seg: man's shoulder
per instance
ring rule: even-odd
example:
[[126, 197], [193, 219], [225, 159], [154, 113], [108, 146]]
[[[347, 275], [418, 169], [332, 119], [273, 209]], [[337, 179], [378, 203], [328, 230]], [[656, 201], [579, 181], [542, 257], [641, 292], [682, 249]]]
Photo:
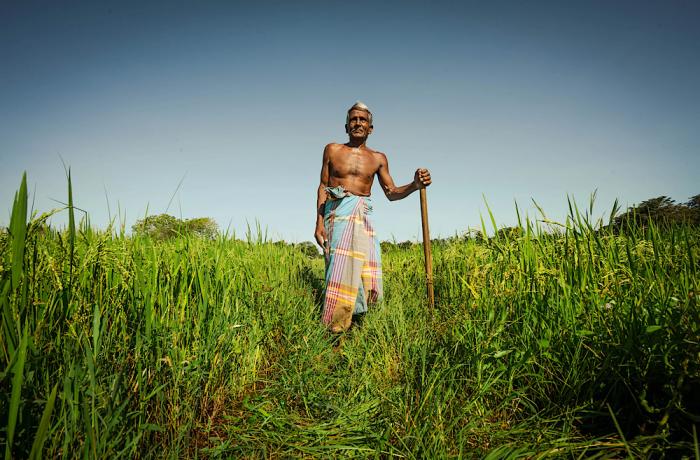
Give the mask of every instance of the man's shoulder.
[[382, 152], [376, 150], [370, 149], [369, 150], [378, 161], [382, 162], [386, 162], [388, 160], [387, 159], [386, 155]]
[[343, 146], [342, 144], [334, 143], [330, 143], [325, 146], [323, 153], [323, 155], [326, 160], [330, 160], [332, 157], [336, 157], [339, 153], [337, 152], [340, 152]]
[[344, 144], [336, 143], [329, 143], [325, 146], [324, 151], [335, 151], [340, 150], [345, 147]]

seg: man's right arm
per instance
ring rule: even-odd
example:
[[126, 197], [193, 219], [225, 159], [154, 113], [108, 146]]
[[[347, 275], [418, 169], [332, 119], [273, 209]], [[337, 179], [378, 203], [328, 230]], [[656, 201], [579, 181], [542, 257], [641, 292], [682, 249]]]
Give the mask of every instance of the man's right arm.
[[385, 194], [390, 201], [400, 200], [406, 197], [412, 193], [431, 184], [431, 179], [429, 171], [423, 168], [419, 168], [414, 175], [414, 181], [403, 186], [396, 186], [389, 172], [388, 160], [384, 154], [378, 152], [379, 166], [377, 174], [381, 186]]
[[315, 237], [317, 243], [325, 252], [327, 249], [326, 238], [326, 234], [324, 226], [324, 206], [327, 199], [327, 194], [325, 190], [329, 182], [329, 167], [331, 144], [328, 144], [325, 148], [323, 154], [323, 159], [320, 177], [320, 183], [317, 192], [316, 218]]

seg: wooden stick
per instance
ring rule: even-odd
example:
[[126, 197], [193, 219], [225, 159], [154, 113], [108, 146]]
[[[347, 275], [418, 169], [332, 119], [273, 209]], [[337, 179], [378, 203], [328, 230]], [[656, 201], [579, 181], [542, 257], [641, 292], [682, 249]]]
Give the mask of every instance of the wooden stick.
[[422, 223], [423, 243], [425, 263], [425, 267], [427, 284], [427, 291], [430, 308], [434, 310], [434, 293], [432, 267], [432, 262], [431, 243], [430, 239], [428, 218], [426, 188], [420, 188], [420, 197], [421, 215]]

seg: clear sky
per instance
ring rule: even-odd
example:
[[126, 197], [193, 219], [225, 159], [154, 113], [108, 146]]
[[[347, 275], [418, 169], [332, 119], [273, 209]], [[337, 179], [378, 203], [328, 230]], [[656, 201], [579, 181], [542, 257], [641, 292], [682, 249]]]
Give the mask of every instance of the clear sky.
[[[260, 221], [274, 239], [313, 240], [316, 192], [324, 144], [347, 141], [343, 126], [346, 109], [359, 98], [373, 109], [375, 130], [367, 144], [387, 154], [396, 184], [409, 183], [417, 166], [430, 168], [435, 182], [428, 191], [432, 235], [450, 236], [478, 226], [486, 197], [500, 225], [515, 223], [514, 199], [533, 217], [535, 199], [554, 220], [566, 215], [567, 193], [583, 204], [597, 188], [599, 213], [609, 210], [616, 197], [624, 207], [663, 194], [682, 202], [700, 192], [700, 3], [696, 1], [466, 2], [111, 2], [41, 2], [9, 1], [0, 3], [0, 225], [8, 225], [13, 196], [26, 170], [36, 209], [47, 211], [66, 201], [66, 182], [61, 157], [72, 170], [76, 205], [90, 213], [92, 225], [105, 227], [120, 206], [128, 227], [147, 212], [163, 213], [182, 179], [168, 212], [183, 217], [209, 216], [240, 234], [248, 222]], [[381, 239], [420, 239], [420, 217], [417, 193], [400, 202], [389, 203], [374, 183], [376, 225]], [[67, 219], [59, 215], [52, 222], [61, 226]]]

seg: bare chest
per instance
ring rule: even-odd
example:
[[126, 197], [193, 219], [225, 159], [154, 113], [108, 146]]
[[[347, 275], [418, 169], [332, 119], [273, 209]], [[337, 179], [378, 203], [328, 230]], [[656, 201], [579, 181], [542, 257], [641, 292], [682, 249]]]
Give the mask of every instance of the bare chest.
[[330, 171], [331, 175], [339, 178], [352, 177], [359, 177], [371, 179], [377, 171], [379, 167], [379, 163], [370, 151], [348, 148], [340, 151], [331, 157], [330, 162]]

